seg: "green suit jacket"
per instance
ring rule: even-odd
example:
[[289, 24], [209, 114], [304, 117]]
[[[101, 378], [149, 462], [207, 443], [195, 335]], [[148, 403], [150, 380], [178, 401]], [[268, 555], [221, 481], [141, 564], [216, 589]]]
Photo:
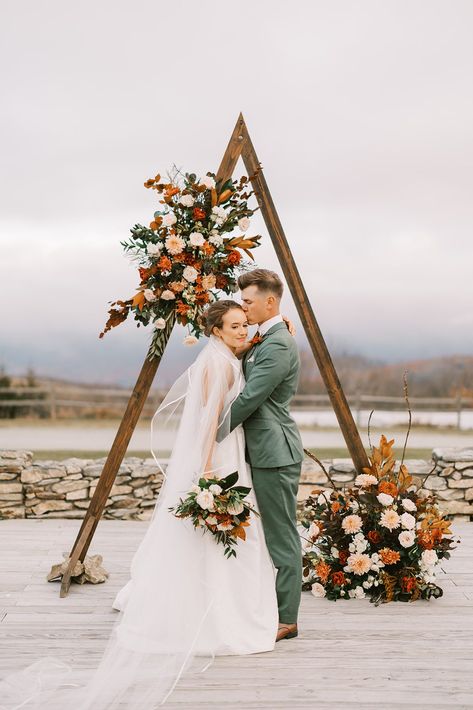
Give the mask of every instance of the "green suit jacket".
[[289, 404], [297, 388], [300, 365], [300, 358], [295, 340], [289, 333], [284, 323], [277, 323], [268, 330], [261, 343], [254, 346], [245, 356], [243, 366], [246, 382], [244, 389], [234, 402], [231, 409], [231, 430], [243, 422], [250, 465], [259, 468], [273, 468], [301, 462], [304, 456], [300, 435], [296, 424], [289, 412]]

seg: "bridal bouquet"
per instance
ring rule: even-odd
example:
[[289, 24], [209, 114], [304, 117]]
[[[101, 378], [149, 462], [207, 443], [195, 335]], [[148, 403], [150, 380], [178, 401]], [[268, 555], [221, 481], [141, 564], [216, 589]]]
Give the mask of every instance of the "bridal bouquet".
[[236, 472], [222, 479], [214, 478], [200, 478], [198, 484], [194, 485], [185, 499], [181, 499], [178, 506], [168, 508], [177, 518], [191, 518], [195, 528], [212, 534], [216, 543], [224, 545], [224, 555], [228, 558], [236, 555], [235, 547], [239, 539], [244, 541], [246, 537], [246, 529], [250, 524], [249, 519], [251, 513], [259, 514], [245, 499], [251, 489], [247, 487], [233, 485], [238, 481], [238, 473]]
[[239, 180], [218, 180], [211, 172], [200, 178], [193, 174], [176, 172], [164, 181], [159, 174], [143, 183], [146, 188], [155, 191], [160, 197], [160, 207], [147, 227], [137, 223], [131, 230], [131, 238], [121, 243], [126, 252], [137, 262], [140, 282], [135, 295], [126, 300], [117, 300], [111, 304], [108, 320], [100, 337], [125, 320], [131, 312], [139, 325], [154, 324], [154, 333], [150, 353], [150, 359], [161, 355], [175, 321], [189, 327], [188, 344], [196, 341], [202, 333], [200, 316], [207, 303], [217, 299], [219, 290], [229, 294], [237, 290], [237, 271], [242, 261], [242, 252], [254, 259], [250, 250], [259, 245], [260, 236], [249, 236], [250, 218], [256, 210], [248, 207], [248, 201], [253, 193], [248, 187], [249, 179], [245, 175]]
[[370, 466], [355, 479], [355, 487], [344, 491], [314, 491], [305, 503], [303, 523], [306, 530], [303, 563], [303, 589], [312, 591], [313, 595], [334, 600], [341, 598], [369, 598], [374, 603], [436, 598], [442, 596], [442, 590], [436, 583], [436, 569], [441, 559], [448, 559], [454, 544], [449, 522], [442, 517], [433, 494], [429, 495], [420, 493], [420, 481], [414, 481], [403, 463], [395, 472], [395, 459], [392, 452], [393, 440], [389, 441], [382, 435], [379, 447], [373, 447]]

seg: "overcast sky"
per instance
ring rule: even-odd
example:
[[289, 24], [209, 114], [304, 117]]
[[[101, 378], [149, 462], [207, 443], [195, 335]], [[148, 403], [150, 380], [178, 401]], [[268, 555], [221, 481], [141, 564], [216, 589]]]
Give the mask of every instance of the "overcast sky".
[[[156, 206], [155, 196], [143, 188], [143, 180], [173, 165], [202, 174], [217, 167], [239, 112], [243, 113], [317, 317], [330, 348], [390, 360], [473, 353], [473, 203], [471, 195], [473, 163], [473, 4], [472, 0], [320, 1], [243, 0], [233, 4], [214, 0], [160, 2], [156, 0], [112, 1], [3, 0], [0, 45], [2, 99], [1, 118], [0, 252], [1, 324], [0, 363], [13, 373], [32, 365], [39, 373], [75, 379], [132, 382], [145, 353], [148, 334], [129, 321], [99, 341], [109, 301], [131, 296], [138, 282], [119, 244], [135, 222], [148, 223]], [[167, 379], [174, 363], [192, 356], [181, 349], [179, 333], [158, 377]], [[258, 265], [279, 268], [266, 232], [257, 254]], [[291, 317], [295, 313], [289, 295], [283, 308]], [[265, 226], [255, 219], [255, 230]]]

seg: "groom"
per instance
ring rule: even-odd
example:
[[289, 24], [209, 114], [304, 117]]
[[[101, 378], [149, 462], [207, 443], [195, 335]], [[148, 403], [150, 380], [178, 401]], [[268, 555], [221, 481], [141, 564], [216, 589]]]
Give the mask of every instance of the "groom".
[[297, 494], [303, 456], [302, 442], [296, 425], [289, 412], [290, 401], [297, 388], [300, 364], [297, 346], [280, 314], [280, 303], [284, 286], [276, 273], [263, 269], [256, 269], [240, 275], [238, 282], [244, 309], [249, 325], [258, 323], [259, 329], [252, 346], [244, 356], [243, 363], [246, 385], [233, 404], [231, 410], [231, 430], [243, 423], [254, 488], [270, 555], [277, 570], [276, 587], [280, 621], [276, 641], [297, 636], [297, 618], [301, 595], [302, 573], [301, 543], [296, 524]]

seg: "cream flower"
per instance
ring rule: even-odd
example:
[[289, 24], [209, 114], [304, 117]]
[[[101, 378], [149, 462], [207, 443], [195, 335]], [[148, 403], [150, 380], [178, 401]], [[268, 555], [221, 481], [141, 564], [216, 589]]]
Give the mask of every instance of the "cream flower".
[[248, 229], [250, 225], [250, 219], [247, 217], [243, 217], [238, 221], [238, 225], [239, 229], [243, 232], [246, 232]]
[[223, 243], [223, 237], [221, 234], [217, 233], [211, 233], [208, 240], [210, 243], [217, 247], [221, 246]]
[[216, 183], [213, 177], [206, 175], [200, 179], [200, 184], [204, 185], [207, 189], [210, 189], [215, 188]]
[[417, 510], [417, 507], [415, 503], [409, 498], [404, 498], [402, 501], [402, 505], [405, 510], [409, 512], [413, 512]]
[[402, 547], [406, 548], [410, 547], [414, 544], [415, 540], [415, 535], [413, 531], [409, 530], [404, 530], [399, 534], [398, 538], [400, 543]]
[[342, 523], [342, 527], [344, 531], [348, 534], [352, 534], [356, 533], [361, 530], [362, 524], [362, 518], [358, 515], [354, 514], [348, 516], [343, 519]]
[[193, 335], [189, 335], [184, 338], [183, 343], [187, 346], [192, 346], [198, 343], [198, 339], [194, 336]]
[[165, 242], [165, 246], [168, 252], [172, 255], [176, 255], [182, 253], [185, 247], [185, 241], [180, 236], [176, 235], [170, 235]]
[[400, 526], [400, 517], [397, 512], [392, 509], [388, 509], [383, 511], [380, 518], [380, 522], [382, 526], [388, 528], [386, 529], [392, 530]]
[[407, 512], [406, 512], [402, 514], [400, 518], [401, 522], [403, 528], [405, 528], [409, 530], [415, 528], [416, 522], [416, 520], [414, 516]]
[[209, 525], [216, 525], [218, 521], [216, 517], [212, 515], [208, 516], [207, 515], [206, 522]]
[[191, 283], [195, 281], [197, 277], [199, 272], [193, 267], [191, 266], [186, 266], [184, 270], [183, 271], [183, 277], [186, 281], [191, 282]]
[[152, 243], [149, 243], [147, 247], [147, 254], [152, 257], [156, 257], [160, 255], [161, 249], [161, 245]]
[[191, 492], [198, 493], [200, 493], [201, 489], [198, 485], [194, 484], [191, 489]]
[[156, 328], [161, 330], [165, 328], [166, 326], [166, 322], [164, 318], [160, 317], [154, 321], [154, 325]]
[[161, 299], [166, 300], [174, 300], [175, 298], [175, 294], [171, 291], [167, 289], [163, 291], [161, 295]]
[[428, 567], [433, 566], [438, 563], [438, 557], [436, 551], [427, 549], [422, 552], [421, 558], [424, 565]]
[[199, 506], [203, 509], [212, 511], [214, 508], [214, 496], [210, 491], [206, 490], [202, 490], [196, 497], [196, 501]]
[[177, 218], [173, 212], [170, 212], [163, 216], [163, 222], [162, 222], [164, 226], [169, 227], [173, 225], [177, 222]]
[[148, 302], [152, 302], [156, 300], [156, 296], [153, 291], [154, 290], [149, 289], [145, 289], [143, 292], [143, 294], [145, 298]]
[[205, 239], [203, 235], [201, 233], [197, 232], [192, 232], [189, 236], [189, 240], [192, 245], [193, 246], [197, 247], [201, 246], [205, 243]]
[[208, 290], [214, 288], [216, 284], [216, 278], [214, 274], [207, 274], [202, 277], [202, 287], [204, 290]]
[[318, 524], [314, 521], [313, 521], [310, 526], [308, 530], [308, 536], [311, 538], [315, 538], [319, 536], [320, 532], [320, 528]]
[[227, 510], [227, 512], [231, 515], [238, 515], [242, 513], [244, 509], [244, 504], [240, 501], [236, 501], [235, 503], [228, 505]]
[[326, 592], [325, 589], [322, 584], [321, 584], [317, 582], [312, 585], [311, 589], [311, 593], [312, 593], [314, 597], [320, 598], [326, 596]]
[[356, 477], [354, 482], [356, 486], [364, 487], [368, 487], [374, 485], [378, 483], [378, 479], [374, 475], [368, 474], [360, 474]]
[[222, 488], [217, 484], [212, 484], [209, 488], [210, 492], [215, 495], [219, 495], [222, 491]]
[[385, 493], [381, 493], [377, 495], [377, 500], [384, 506], [388, 506], [392, 504], [394, 499], [391, 495]]
[[347, 560], [347, 566], [349, 567], [350, 571], [357, 575], [363, 575], [370, 571], [371, 567], [371, 559], [369, 555], [362, 553], [354, 553], [349, 556]]
[[194, 197], [190, 194], [183, 194], [180, 198], [179, 200], [180, 204], [181, 204], [186, 207], [190, 207], [194, 205]]

